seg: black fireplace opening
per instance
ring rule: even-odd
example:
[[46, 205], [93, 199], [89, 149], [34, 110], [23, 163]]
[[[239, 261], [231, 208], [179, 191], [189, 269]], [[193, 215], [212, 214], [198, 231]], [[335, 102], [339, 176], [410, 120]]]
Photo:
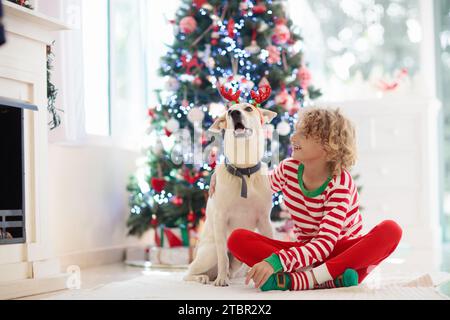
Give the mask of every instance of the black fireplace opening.
[[25, 243], [25, 199], [24, 195], [25, 185], [24, 162], [24, 124], [23, 122], [25, 109], [37, 110], [36, 107], [23, 102], [2, 98], [0, 96], [0, 245], [5, 244]]

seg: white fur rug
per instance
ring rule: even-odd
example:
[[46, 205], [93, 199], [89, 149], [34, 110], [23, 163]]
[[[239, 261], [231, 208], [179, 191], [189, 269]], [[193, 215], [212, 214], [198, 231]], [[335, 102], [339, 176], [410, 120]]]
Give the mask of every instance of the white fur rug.
[[124, 299], [143, 300], [265, 300], [379, 300], [450, 300], [450, 298], [438, 292], [436, 287], [450, 281], [450, 273], [442, 273], [415, 275], [401, 275], [381, 276], [375, 272], [358, 287], [304, 291], [298, 292], [280, 291], [262, 292], [251, 286], [245, 286], [243, 277], [232, 280], [231, 286], [222, 288], [194, 283], [188, 283], [181, 281], [185, 271], [145, 270], [142, 275], [130, 280], [105, 284], [91, 289], [71, 290], [57, 294], [47, 299], [64, 300], [70, 299], [79, 300], [120, 300]]

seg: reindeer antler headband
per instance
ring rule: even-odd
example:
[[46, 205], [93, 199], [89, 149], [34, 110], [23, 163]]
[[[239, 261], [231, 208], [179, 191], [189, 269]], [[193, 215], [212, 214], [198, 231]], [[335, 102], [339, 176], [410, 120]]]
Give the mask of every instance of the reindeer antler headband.
[[[258, 88], [258, 91], [251, 91], [251, 96], [253, 100], [252, 104], [257, 108], [259, 108], [263, 102], [267, 101], [270, 97], [272, 90], [270, 84], [264, 84]], [[233, 93], [233, 89], [226, 90], [226, 89], [223, 85], [219, 85], [219, 89], [221, 96], [225, 99], [229, 101], [233, 104], [240, 104], [240, 96], [243, 90], [239, 90]]]
[[[264, 124], [264, 117], [260, 109], [262, 103], [269, 99], [272, 91], [271, 87], [268, 83], [263, 85], [259, 86], [258, 91], [251, 91], [251, 96], [253, 100], [252, 104], [256, 109], [259, 112], [261, 120], [261, 124]], [[238, 90], [233, 93], [233, 89], [226, 90], [223, 85], [219, 85], [219, 90], [222, 97], [232, 103], [230, 107], [236, 104], [240, 104], [240, 96], [243, 90]]]

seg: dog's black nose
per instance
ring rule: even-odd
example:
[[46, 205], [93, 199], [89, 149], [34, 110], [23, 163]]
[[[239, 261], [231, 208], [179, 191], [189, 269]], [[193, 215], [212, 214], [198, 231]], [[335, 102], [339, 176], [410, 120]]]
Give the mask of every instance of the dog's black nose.
[[238, 119], [242, 118], [241, 117], [241, 112], [238, 110], [234, 110], [229, 113], [231, 117], [233, 120]]

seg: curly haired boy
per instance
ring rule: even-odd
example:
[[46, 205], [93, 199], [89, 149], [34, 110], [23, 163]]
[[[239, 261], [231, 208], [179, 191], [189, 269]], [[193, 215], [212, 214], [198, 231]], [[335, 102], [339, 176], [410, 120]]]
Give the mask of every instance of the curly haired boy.
[[355, 131], [351, 122], [338, 110], [323, 108], [309, 108], [301, 111], [294, 133], [291, 138], [293, 149], [292, 157], [283, 161], [268, 176], [273, 193], [282, 192], [285, 204], [295, 224], [294, 230], [297, 238], [296, 242], [284, 242], [268, 238], [249, 230], [241, 229], [234, 230], [228, 239], [228, 248], [235, 257], [251, 267], [247, 274], [246, 284], [253, 280], [255, 287], [264, 291], [273, 290], [301, 290], [355, 286], [362, 282], [373, 269], [393, 252], [399, 244], [403, 231], [396, 222], [390, 220], [382, 222], [365, 235], [362, 234], [362, 219], [359, 209], [359, 197], [357, 188], [349, 171], [356, 161], [357, 156]]

